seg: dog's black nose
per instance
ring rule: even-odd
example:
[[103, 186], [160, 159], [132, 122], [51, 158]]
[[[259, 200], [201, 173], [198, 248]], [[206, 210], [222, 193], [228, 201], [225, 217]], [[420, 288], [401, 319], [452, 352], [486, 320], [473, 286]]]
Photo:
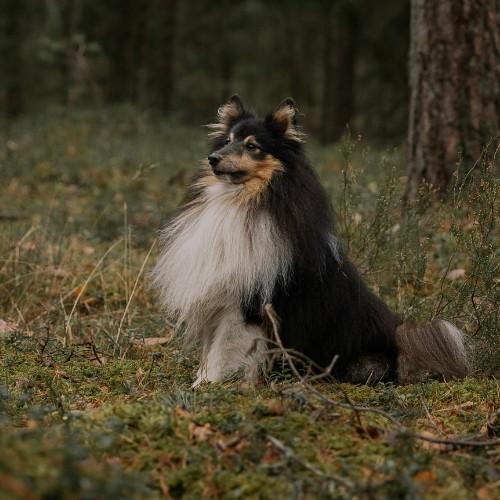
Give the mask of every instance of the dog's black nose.
[[218, 165], [218, 164], [221, 160], [222, 159], [220, 155], [213, 153], [208, 156], [208, 160], [211, 167], [214, 167]]

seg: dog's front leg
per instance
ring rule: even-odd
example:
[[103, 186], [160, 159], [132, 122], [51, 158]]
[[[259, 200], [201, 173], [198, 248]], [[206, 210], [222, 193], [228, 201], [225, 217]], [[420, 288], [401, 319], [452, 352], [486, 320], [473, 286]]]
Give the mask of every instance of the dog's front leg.
[[193, 387], [197, 386], [204, 382], [214, 382], [226, 380], [240, 374], [248, 381], [255, 382], [265, 359], [265, 352], [267, 348], [262, 329], [255, 325], [249, 325], [245, 323], [239, 308], [235, 307], [224, 310], [222, 314], [208, 346], [204, 343], [200, 366]]
[[211, 335], [206, 334], [203, 338], [202, 343], [202, 349], [200, 357], [200, 364], [198, 368], [196, 378], [192, 385], [193, 389], [194, 388], [205, 382], [208, 382], [207, 372], [208, 356], [212, 340]]

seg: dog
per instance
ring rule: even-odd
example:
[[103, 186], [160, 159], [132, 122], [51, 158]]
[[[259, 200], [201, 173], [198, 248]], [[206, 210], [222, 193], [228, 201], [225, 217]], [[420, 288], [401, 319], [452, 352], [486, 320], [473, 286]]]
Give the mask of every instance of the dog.
[[292, 99], [286, 99], [271, 113], [261, 119], [245, 108], [240, 98], [236, 95], [218, 109], [217, 122], [211, 125], [212, 148], [189, 189], [177, 214], [162, 232], [162, 250], [152, 275], [166, 313], [177, 321], [188, 342], [197, 342], [201, 347], [201, 360], [194, 385], [239, 377], [255, 382], [268, 367], [272, 329], [264, 307], [270, 303], [279, 320], [280, 343], [288, 350], [292, 350], [322, 369], [330, 366], [332, 375], [339, 380], [362, 383], [374, 378], [406, 383], [419, 374], [428, 372], [446, 377], [463, 377], [470, 371], [463, 333], [449, 322], [441, 320], [413, 324], [406, 323], [369, 289], [346, 254], [335, 232], [334, 219], [329, 200], [305, 154], [303, 133], [297, 124], [298, 111]]

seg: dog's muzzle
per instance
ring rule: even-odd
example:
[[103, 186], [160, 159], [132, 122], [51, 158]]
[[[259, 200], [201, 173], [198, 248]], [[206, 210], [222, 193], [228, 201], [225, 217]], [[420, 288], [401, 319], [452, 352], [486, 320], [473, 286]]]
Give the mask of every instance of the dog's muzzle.
[[208, 160], [213, 172], [217, 177], [222, 178], [231, 182], [232, 183], [240, 183], [244, 181], [247, 176], [247, 172], [237, 168], [237, 167], [233, 162], [229, 161], [224, 162], [222, 156], [215, 153], [208, 156]]

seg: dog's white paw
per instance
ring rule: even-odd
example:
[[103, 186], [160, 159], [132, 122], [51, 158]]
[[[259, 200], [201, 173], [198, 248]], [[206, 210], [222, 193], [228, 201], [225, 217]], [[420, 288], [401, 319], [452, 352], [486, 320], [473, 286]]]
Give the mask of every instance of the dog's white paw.
[[205, 377], [198, 376], [194, 382], [192, 383], [191, 388], [196, 388], [203, 384], [205, 384], [209, 383], [209, 380]]

